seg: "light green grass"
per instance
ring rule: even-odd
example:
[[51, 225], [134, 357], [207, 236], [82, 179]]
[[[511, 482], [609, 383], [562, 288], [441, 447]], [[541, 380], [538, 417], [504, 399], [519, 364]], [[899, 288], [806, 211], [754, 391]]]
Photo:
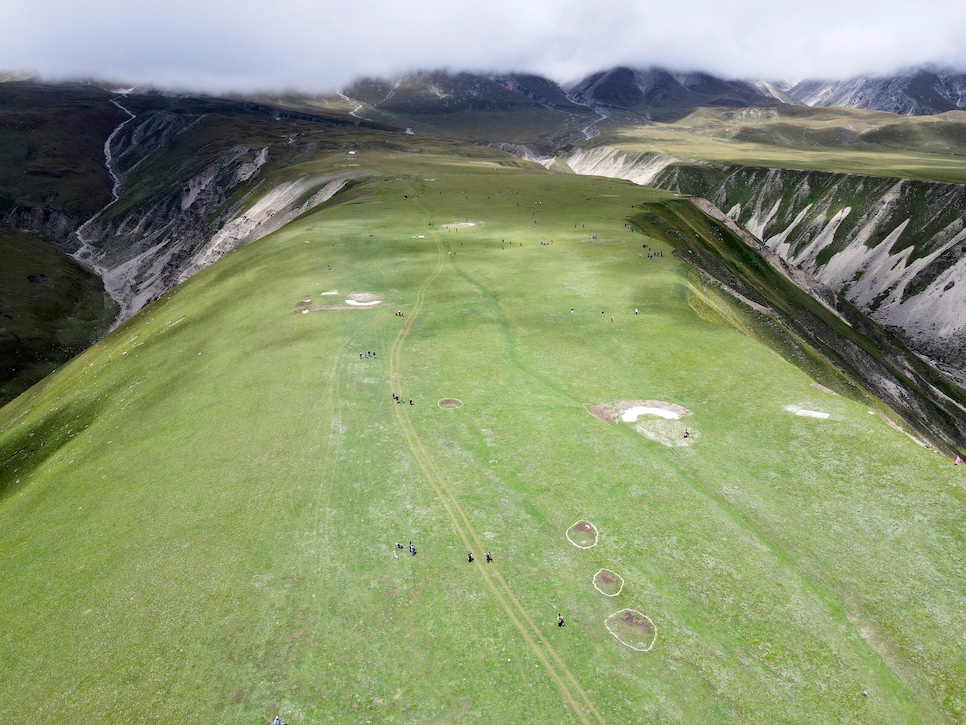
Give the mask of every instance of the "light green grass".
[[[643, 236], [625, 231], [634, 204], [667, 196], [618, 181], [588, 180], [502, 167], [481, 151], [481, 158], [359, 154], [379, 176], [192, 278], [0, 413], [0, 566], [5, 593], [0, 603], [0, 712], [28, 712], [40, 722], [269, 722], [276, 712], [289, 722], [579, 722], [540, 654], [553, 651], [606, 722], [954, 722], [965, 713], [963, 487], [959, 470], [889, 428], [860, 404], [821, 392], [796, 368], [734, 330], [702, 320], [688, 305], [688, 269], [669, 254], [651, 261], [642, 255]], [[692, 410], [693, 446], [672, 450], [590, 416], [584, 404], [661, 399]], [[418, 465], [390, 397], [389, 352], [404, 323], [412, 326], [400, 351], [398, 381], [412, 430], [472, 529], [496, 557], [470, 565], [449, 513]], [[625, 648], [605, 629], [604, 619], [622, 608], [637, 609], [656, 623], [659, 638], [647, 654]], [[295, 311], [301, 299], [327, 306], [330, 290], [377, 292], [386, 302], [374, 310]], [[582, 517], [601, 531], [597, 547], [580, 551], [564, 535]], [[604, 598], [591, 584], [601, 566], [624, 577], [622, 594]], [[501, 575], [520, 607], [505, 607], [484, 582], [483, 566]], [[507, 614], [526, 612], [548, 645], [532, 648]], [[787, 404], [831, 413], [825, 421], [792, 416]], [[439, 225], [465, 219], [482, 224], [456, 232]], [[463, 408], [442, 411], [441, 397], [460, 398]], [[413, 539], [418, 556], [392, 550]], [[590, 233], [614, 244], [586, 244]]]
[[592, 141], [591, 145], [607, 145], [626, 150], [660, 152], [680, 158], [770, 168], [782, 168], [966, 183], [966, 113], [957, 112], [925, 117], [899, 117], [888, 113], [839, 108], [780, 107], [776, 109], [700, 109], [678, 122], [641, 125], [628, 122], [604, 124], [604, 135]]

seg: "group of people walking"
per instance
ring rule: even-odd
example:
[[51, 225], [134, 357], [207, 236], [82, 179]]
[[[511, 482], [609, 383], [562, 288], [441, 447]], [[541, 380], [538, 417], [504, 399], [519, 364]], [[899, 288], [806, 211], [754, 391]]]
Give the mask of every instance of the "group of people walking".
[[[493, 561], [493, 557], [490, 552], [486, 552], [485, 555], [486, 562], [489, 563]], [[467, 561], [471, 564], [474, 560], [473, 552], [468, 552], [467, 557]]]

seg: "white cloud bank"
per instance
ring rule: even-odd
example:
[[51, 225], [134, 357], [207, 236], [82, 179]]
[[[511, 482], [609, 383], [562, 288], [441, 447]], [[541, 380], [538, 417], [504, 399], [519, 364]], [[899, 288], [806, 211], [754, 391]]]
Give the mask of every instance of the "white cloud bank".
[[147, 6], [127, 0], [49, 0], [43, 3], [18, 2], [3, 11], [4, 41], [0, 46], [0, 70], [31, 70], [49, 78], [94, 77], [169, 87], [218, 91], [291, 88], [329, 92], [363, 75], [391, 76], [407, 70], [438, 68], [535, 72], [560, 80], [574, 80], [592, 71], [620, 65], [697, 69], [732, 78], [843, 78], [858, 74], [885, 73], [926, 62], [966, 69], [966, 2], [941, 0], [919, 2], [816, 0], [810, 3], [778, 3], [761, 0], [680, 0], [671, 4], [644, 0], [606, 0], [598, 3], [561, 0], [488, 0], [484, 2], [359, 0], [355, 2], [296, 0], [258, 1], [172, 0]]

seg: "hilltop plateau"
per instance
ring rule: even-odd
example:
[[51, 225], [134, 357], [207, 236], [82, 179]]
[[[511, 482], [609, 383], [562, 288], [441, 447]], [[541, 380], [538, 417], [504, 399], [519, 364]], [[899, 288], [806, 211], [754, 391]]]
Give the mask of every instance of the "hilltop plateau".
[[658, 70], [615, 68], [566, 86], [533, 75], [432, 72], [360, 80], [335, 95], [205, 97], [15, 80], [0, 85], [0, 252], [17, 263], [0, 270], [0, 349], [5, 399], [0, 411], [0, 653], [0, 708], [45, 722], [130, 721], [290, 722], [960, 722], [966, 715], [965, 489], [955, 459], [966, 447], [966, 278], [966, 113], [911, 117], [867, 109], [807, 107], [782, 86]]

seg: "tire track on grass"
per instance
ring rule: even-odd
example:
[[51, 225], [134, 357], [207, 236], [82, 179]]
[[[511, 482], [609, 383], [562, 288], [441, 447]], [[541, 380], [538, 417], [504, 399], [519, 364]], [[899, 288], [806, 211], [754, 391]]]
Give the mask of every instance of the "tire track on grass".
[[[477, 559], [476, 566], [490, 590], [560, 690], [565, 699], [582, 722], [590, 723], [592, 719], [604, 724], [604, 719], [591, 700], [539, 629], [495, 567], [484, 567]], [[396, 418], [418, 465], [448, 514], [465, 548], [479, 551], [484, 549], [476, 532], [417, 434], [408, 414], [408, 406], [394, 405]], [[390, 387], [393, 393], [401, 394], [400, 354], [404, 343], [425, 302], [426, 292], [442, 269], [444, 256], [442, 242], [435, 230], [429, 233], [437, 247], [437, 259], [433, 270], [420, 287], [409, 316], [391, 346], [389, 360]]]

